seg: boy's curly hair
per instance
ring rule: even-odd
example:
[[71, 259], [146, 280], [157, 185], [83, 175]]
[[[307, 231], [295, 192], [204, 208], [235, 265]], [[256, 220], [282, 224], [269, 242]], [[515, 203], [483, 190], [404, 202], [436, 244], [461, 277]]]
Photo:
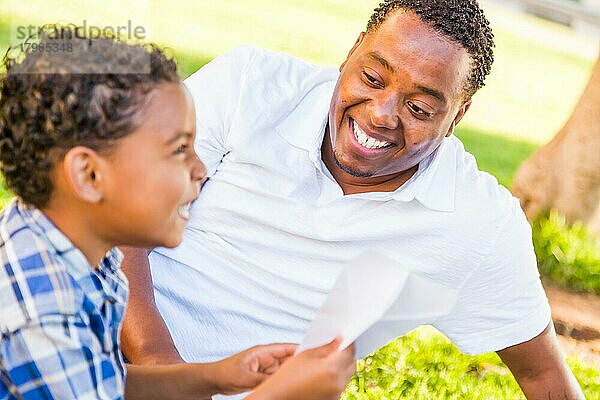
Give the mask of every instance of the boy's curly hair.
[[[39, 43], [54, 44], [52, 34], [58, 30], [65, 34], [59, 44], [69, 45], [70, 51], [41, 51], [39, 46], [15, 52], [15, 48], [9, 49], [1, 62], [6, 72], [0, 78], [0, 167], [7, 186], [26, 202], [40, 208], [46, 206], [53, 190], [52, 172], [54, 167], [72, 147], [82, 145], [100, 152], [109, 152], [115, 141], [133, 131], [141, 121], [140, 112], [144, 104], [145, 95], [162, 83], [180, 82], [175, 61], [153, 44], [130, 44], [115, 37], [103, 36], [92, 38], [81, 35], [73, 25], [48, 25], [40, 29]], [[118, 73], [124, 66], [137, 68], [134, 73]]]
[[493, 58], [494, 36], [488, 21], [476, 0], [385, 0], [375, 9], [367, 25], [367, 32], [375, 31], [385, 20], [392, 11], [399, 9], [412, 12], [418, 15], [422, 21], [428, 24], [435, 30], [464, 48], [471, 57], [471, 71], [466, 83], [465, 92], [466, 97], [470, 98], [477, 90], [484, 86], [485, 77], [490, 73]]

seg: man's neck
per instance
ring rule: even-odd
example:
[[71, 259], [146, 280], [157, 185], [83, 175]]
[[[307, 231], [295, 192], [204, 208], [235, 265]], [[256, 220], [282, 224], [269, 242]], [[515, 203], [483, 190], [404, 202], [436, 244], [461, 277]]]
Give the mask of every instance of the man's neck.
[[365, 178], [353, 176], [339, 167], [335, 159], [334, 152], [329, 134], [329, 130], [327, 127], [321, 148], [321, 156], [324, 164], [341, 188], [345, 196], [346, 195], [373, 192], [392, 192], [396, 190], [411, 178], [418, 171], [418, 165], [408, 170], [400, 172], [395, 174]]

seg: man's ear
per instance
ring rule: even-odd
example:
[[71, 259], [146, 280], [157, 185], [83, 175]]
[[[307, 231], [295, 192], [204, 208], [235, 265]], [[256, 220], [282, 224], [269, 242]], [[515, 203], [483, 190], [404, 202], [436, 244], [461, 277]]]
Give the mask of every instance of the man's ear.
[[74, 195], [84, 201], [92, 203], [97, 203], [103, 199], [103, 190], [102, 186], [103, 180], [103, 166], [104, 164], [98, 154], [92, 149], [82, 146], [78, 146], [69, 150], [64, 157], [62, 167], [67, 182]]
[[340, 65], [339, 70], [341, 72], [348, 60], [354, 52], [362, 42], [363, 41], [366, 34], [365, 32], [361, 32], [358, 37], [355, 43], [348, 53], [346, 60]]
[[455, 128], [464, 116], [466, 112], [467, 112], [471, 105], [472, 101], [470, 98], [469, 100], [464, 103], [461, 107], [457, 113], [448, 130], [448, 131], [445, 136], [448, 137], [453, 134]]

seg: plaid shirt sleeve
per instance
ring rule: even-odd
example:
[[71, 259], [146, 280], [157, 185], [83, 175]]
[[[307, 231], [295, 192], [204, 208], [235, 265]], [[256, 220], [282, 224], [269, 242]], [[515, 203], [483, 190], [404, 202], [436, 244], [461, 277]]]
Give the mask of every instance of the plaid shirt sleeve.
[[0, 399], [122, 399], [124, 391], [125, 369], [119, 349], [119, 334], [127, 296], [127, 282], [118, 267], [121, 254], [115, 250], [108, 254], [95, 272], [81, 252], [37, 210], [28, 209], [16, 202], [9, 204], [0, 215], [0, 372]]

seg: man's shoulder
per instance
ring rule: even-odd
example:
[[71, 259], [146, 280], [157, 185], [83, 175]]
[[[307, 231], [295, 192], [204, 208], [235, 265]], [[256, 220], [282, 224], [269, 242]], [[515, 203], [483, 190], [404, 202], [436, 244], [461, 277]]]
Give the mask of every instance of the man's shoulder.
[[[317, 114], [320, 125], [328, 107], [335, 82], [339, 73], [335, 68], [313, 65], [289, 54], [274, 52], [250, 46], [244, 46], [235, 49], [215, 59], [187, 79], [185, 83], [194, 99], [200, 136], [204, 135], [215, 140], [228, 150], [234, 148], [241, 149], [251, 137], [253, 141], [261, 134], [268, 135], [274, 132], [273, 127], [290, 118], [293, 111], [303, 106]], [[324, 101], [315, 101], [315, 96]]]
[[264, 75], [266, 77], [275, 77], [280, 80], [294, 81], [302, 81], [306, 77], [325, 72], [335, 71], [334, 67], [314, 64], [292, 54], [284, 52], [269, 50], [252, 46], [242, 46], [231, 51], [231, 55], [242, 55], [248, 59], [248, 72]]
[[449, 142], [455, 160], [456, 174], [456, 189], [468, 195], [471, 200], [490, 201], [498, 201], [502, 203], [510, 202], [512, 196], [506, 187], [499, 183], [498, 179], [491, 174], [480, 169], [475, 156], [466, 150], [461, 140], [453, 136]]
[[456, 172], [455, 195], [456, 207], [458, 211], [489, 227], [496, 225], [501, 225], [511, 221], [515, 223], [521, 223], [526, 220], [519, 215], [519, 202], [506, 187], [499, 183], [497, 178], [491, 174], [480, 169], [474, 156], [465, 149], [463, 143], [456, 137], [452, 142], [456, 163]]
[[274, 51], [250, 45], [242, 45], [229, 50], [216, 57], [198, 71], [201, 71], [211, 65], [216, 64], [222, 67], [227, 67], [241, 72], [251, 66], [255, 65], [261, 67], [266, 67], [265, 73], [270, 72], [275, 72], [288, 73], [292, 69], [298, 69], [308, 71], [313, 71], [331, 68], [314, 64], [286, 52]]
[[78, 292], [75, 281], [69, 274], [65, 265], [61, 259], [41, 235], [29, 226], [19, 213], [16, 207], [9, 205], [0, 215], [0, 328], [3, 333], [10, 332], [48, 315], [72, 315], [77, 312]]
[[290, 54], [282, 52], [277, 52], [249, 45], [244, 45], [235, 48], [217, 57], [197, 71], [184, 81], [191, 90], [202, 87], [211, 90], [206, 86], [218, 83], [221, 89], [232, 85], [239, 88], [241, 92], [250, 91], [254, 97], [271, 97], [279, 93], [302, 92], [309, 92], [311, 87], [327, 80], [336, 80], [338, 71], [333, 67], [316, 65]]

